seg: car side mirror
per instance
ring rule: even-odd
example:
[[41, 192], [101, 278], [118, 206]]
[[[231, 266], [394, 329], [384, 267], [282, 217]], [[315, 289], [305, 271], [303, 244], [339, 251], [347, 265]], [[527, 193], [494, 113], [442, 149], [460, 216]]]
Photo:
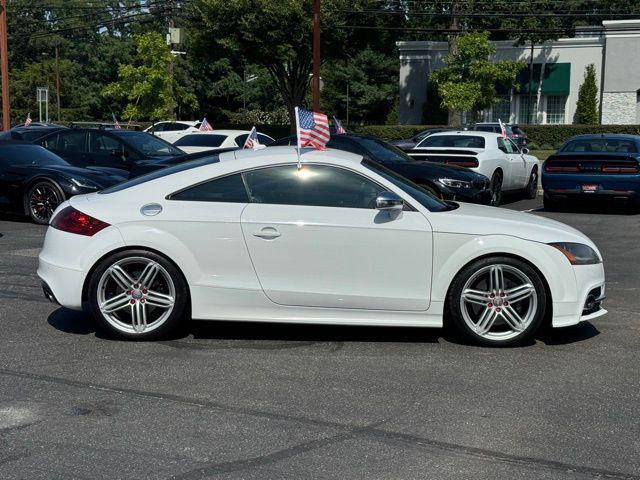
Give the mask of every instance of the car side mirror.
[[401, 211], [404, 207], [404, 203], [403, 199], [393, 192], [387, 191], [379, 193], [376, 199], [376, 207], [378, 210], [391, 211]]
[[522, 153], [525, 154], [529, 154], [529, 149], [527, 147], [523, 147], [521, 150]]

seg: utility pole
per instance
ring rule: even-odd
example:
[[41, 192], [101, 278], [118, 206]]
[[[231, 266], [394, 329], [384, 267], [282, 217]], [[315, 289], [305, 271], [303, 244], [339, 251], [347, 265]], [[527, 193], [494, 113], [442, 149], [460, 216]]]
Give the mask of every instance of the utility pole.
[[346, 90], [346, 125], [349, 125], [349, 83], [347, 83]]
[[57, 121], [60, 122], [61, 118], [60, 109], [61, 105], [60, 100], [60, 81], [59, 58], [59, 47], [57, 44], [55, 47], [55, 55], [56, 77], [56, 89], [57, 111]]
[[[449, 54], [454, 55], [458, 53], [458, 49], [459, 9], [459, 5], [457, 0], [451, 1], [451, 23], [450, 28], [451, 32], [448, 38]], [[460, 126], [460, 119], [457, 112], [452, 108], [448, 108], [448, 126]]]
[[3, 130], [6, 131], [10, 129], [10, 114], [9, 91], [8, 68], [8, 50], [7, 23], [6, 0], [0, 0], [0, 60], [2, 99], [2, 120]]
[[[175, 4], [175, 0], [166, 0], [166, 6], [168, 17], [168, 44], [171, 52], [173, 49], [173, 42], [171, 36], [172, 29], [175, 27], [175, 22], [173, 17], [174, 13]], [[173, 54], [171, 54], [171, 58], [168, 67], [168, 73], [170, 81], [169, 84], [169, 91], [170, 97], [173, 101], [173, 79], [174, 75]], [[175, 111], [173, 111], [172, 114], [173, 119], [175, 120]]]
[[320, 111], [320, 0], [313, 0], [313, 67], [312, 90], [312, 103], [313, 111]]

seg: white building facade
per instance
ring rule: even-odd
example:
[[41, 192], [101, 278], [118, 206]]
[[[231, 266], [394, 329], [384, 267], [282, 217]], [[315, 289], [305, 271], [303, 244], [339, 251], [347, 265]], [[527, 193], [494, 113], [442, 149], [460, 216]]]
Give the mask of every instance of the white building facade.
[[[573, 123], [580, 86], [583, 82], [586, 67], [590, 64], [595, 64], [602, 124], [640, 124], [640, 20], [604, 21], [602, 27], [586, 27], [577, 29], [576, 36], [533, 46], [534, 75], [532, 85], [529, 89], [529, 65], [532, 53], [530, 45], [515, 46], [513, 41], [503, 41], [493, 42], [496, 48], [495, 60], [521, 60], [528, 64], [518, 77], [520, 88], [502, 93], [500, 102], [481, 114], [484, 121], [508, 121], [512, 123], [563, 124]], [[423, 108], [426, 101], [429, 73], [444, 66], [444, 59], [448, 53], [448, 42], [406, 41], [398, 43], [400, 62], [399, 82], [400, 92], [399, 119], [402, 124], [423, 124]]]

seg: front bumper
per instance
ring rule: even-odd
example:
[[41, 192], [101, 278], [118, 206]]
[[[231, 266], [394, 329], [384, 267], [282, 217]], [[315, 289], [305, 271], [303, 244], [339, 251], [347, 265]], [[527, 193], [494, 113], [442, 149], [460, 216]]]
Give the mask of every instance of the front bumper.
[[475, 189], [471, 188], [467, 189], [461, 188], [452, 188], [444, 186], [441, 186], [441, 191], [443, 195], [444, 199], [469, 203], [474, 203], [478, 204], [489, 205], [491, 201], [492, 195], [490, 189]]
[[[576, 284], [576, 302], [553, 302], [553, 318], [552, 323], [553, 327], [565, 327], [575, 325], [583, 321], [588, 321], [600, 317], [608, 312], [602, 307], [602, 303], [605, 297], [605, 280], [603, 263], [593, 265], [578, 265], [573, 267]], [[591, 308], [587, 308], [590, 302], [593, 304]]]

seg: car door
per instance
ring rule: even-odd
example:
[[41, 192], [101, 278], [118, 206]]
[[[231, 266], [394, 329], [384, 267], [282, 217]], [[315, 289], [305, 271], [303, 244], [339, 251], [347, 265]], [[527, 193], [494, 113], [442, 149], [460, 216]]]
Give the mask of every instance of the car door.
[[241, 215], [242, 230], [253, 265], [264, 292], [273, 302], [283, 305], [351, 309], [422, 311], [428, 309], [431, 281], [432, 234], [430, 225], [423, 214], [408, 208], [396, 215], [375, 209], [376, 196], [386, 188], [356, 172], [335, 166], [306, 163], [299, 171], [295, 165], [272, 166], [245, 172], [244, 177], [251, 200]]
[[512, 139], [506, 137], [505, 142], [508, 148], [510, 147], [512, 151], [513, 163], [515, 174], [515, 181], [516, 183], [515, 188], [523, 188], [527, 185], [528, 181], [527, 163], [525, 157], [520, 149]]
[[75, 166], [83, 167], [92, 165], [91, 159], [88, 155], [87, 146], [87, 136], [85, 130], [81, 130], [69, 129], [71, 130], [56, 133], [48, 136], [38, 142], [39, 144], [56, 154]]
[[88, 133], [89, 154], [93, 165], [104, 167], [108, 167], [129, 170], [131, 167], [132, 153], [130, 148], [119, 139], [103, 131], [96, 130]]
[[506, 190], [511, 190], [525, 187], [524, 186], [525, 170], [525, 165], [524, 160], [519, 151], [510, 140], [499, 136], [497, 139], [498, 148], [504, 155], [506, 163], [504, 167], [505, 173], [503, 180], [503, 188]]

